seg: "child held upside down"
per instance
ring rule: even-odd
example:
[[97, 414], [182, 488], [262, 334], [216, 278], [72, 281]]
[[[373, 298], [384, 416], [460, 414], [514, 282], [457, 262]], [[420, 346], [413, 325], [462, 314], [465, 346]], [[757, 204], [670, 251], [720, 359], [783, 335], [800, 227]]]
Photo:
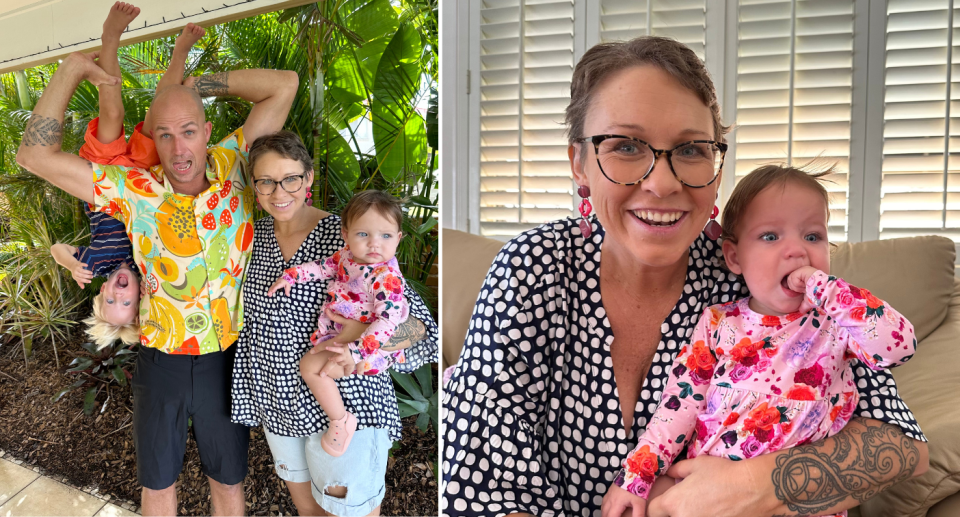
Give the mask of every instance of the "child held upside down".
[[630, 506], [635, 517], [644, 515], [655, 479], [663, 475], [686, 445], [688, 459], [704, 454], [739, 460], [821, 440], [842, 430], [859, 404], [852, 368], [857, 358], [873, 370], [897, 366], [912, 357], [916, 346], [913, 326], [894, 309], [868, 291], [829, 275], [829, 244], [827, 240], [828, 195], [816, 178], [826, 173], [812, 174], [793, 167], [766, 166], [755, 170], [738, 183], [723, 213], [723, 253], [730, 271], [743, 276], [752, 296], [705, 309], [689, 342], [680, 349], [658, 407], [635, 449], [628, 455], [602, 503], [603, 517], [618, 517]]
[[[302, 282], [334, 280], [329, 286], [326, 305], [319, 318], [318, 329], [310, 338], [315, 346], [339, 333], [341, 325], [333, 323], [326, 314], [327, 308], [347, 318], [370, 324], [361, 337], [359, 346], [350, 343], [349, 350], [358, 374], [372, 375], [383, 372], [393, 364], [405, 362], [403, 350], [388, 352], [381, 349], [409, 315], [409, 305], [403, 295], [404, 281], [395, 254], [401, 236], [402, 211], [399, 200], [384, 192], [371, 190], [356, 194], [345, 207], [342, 216], [342, 232], [346, 246], [331, 257], [289, 268], [267, 291], [269, 297], [282, 288], [289, 297], [291, 285]], [[357, 426], [356, 416], [346, 411], [337, 384], [332, 380], [353, 373], [327, 364], [333, 357], [330, 352], [306, 353], [301, 362], [301, 374], [332, 424], [320, 439], [321, 447], [332, 456], [340, 456], [345, 452]]]
[[[89, 247], [76, 247], [61, 243], [53, 245], [50, 251], [56, 262], [70, 271], [75, 281], [83, 288], [97, 275], [107, 279], [93, 303], [93, 314], [84, 321], [88, 326], [87, 333], [100, 348], [110, 345], [117, 339], [129, 344], [139, 343], [139, 326], [137, 320], [140, 296], [139, 277], [132, 255], [132, 247], [123, 223], [86, 205], [85, 210], [90, 220], [91, 242]], [[144, 122], [138, 123], [128, 142], [124, 137], [124, 111], [121, 93], [121, 85], [99, 86], [100, 116], [89, 123], [79, 155], [92, 162], [99, 164], [149, 168], [160, 163], [153, 140], [141, 132]], [[121, 72], [117, 53], [121, 35], [140, 10], [129, 4], [117, 1], [111, 8], [103, 27], [102, 44], [98, 65], [111, 76], [120, 77]], [[203, 28], [189, 23], [176, 41], [169, 68], [157, 85], [157, 90], [182, 82], [189, 49], [206, 33]]]

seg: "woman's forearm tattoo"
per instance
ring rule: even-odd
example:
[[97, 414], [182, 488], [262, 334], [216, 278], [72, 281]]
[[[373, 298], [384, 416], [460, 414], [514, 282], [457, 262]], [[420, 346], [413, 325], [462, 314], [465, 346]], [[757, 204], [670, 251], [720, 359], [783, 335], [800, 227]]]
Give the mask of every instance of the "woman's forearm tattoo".
[[204, 75], [197, 78], [194, 83], [194, 88], [202, 97], [211, 96], [222, 96], [228, 94], [228, 72], [213, 73], [215, 74]]
[[405, 322], [398, 325], [393, 335], [386, 345], [381, 348], [388, 351], [411, 345], [423, 339], [426, 334], [426, 329], [423, 323], [418, 319], [411, 316]]
[[820, 445], [810, 445], [789, 449], [776, 458], [776, 466], [771, 476], [777, 498], [785, 503], [790, 510], [803, 515], [820, 515], [850, 497], [860, 503], [897, 483], [911, 477], [920, 461], [920, 453], [916, 445], [897, 428], [891, 425], [869, 420], [857, 420], [832, 439]]
[[22, 143], [25, 147], [38, 146], [47, 146], [60, 145], [62, 141], [62, 125], [57, 119], [34, 113], [30, 118], [25, 129], [22, 139]]

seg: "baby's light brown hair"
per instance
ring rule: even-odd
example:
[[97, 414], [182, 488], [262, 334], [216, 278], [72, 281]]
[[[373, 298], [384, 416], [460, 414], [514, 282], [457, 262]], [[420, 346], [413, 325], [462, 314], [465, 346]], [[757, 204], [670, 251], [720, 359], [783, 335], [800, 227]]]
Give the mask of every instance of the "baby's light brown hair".
[[371, 209], [375, 210], [382, 216], [396, 222], [398, 231], [402, 231], [402, 201], [386, 192], [378, 190], [366, 190], [354, 195], [341, 213], [342, 227], [348, 229], [351, 223]]
[[811, 189], [822, 196], [829, 221], [829, 194], [818, 179], [835, 172], [834, 165], [822, 171], [809, 170], [810, 164], [797, 167], [778, 165], [770, 165], [762, 166], [752, 171], [738, 182], [723, 210], [721, 240], [737, 243], [737, 229], [743, 216], [752, 200], [770, 185], [777, 185], [784, 187], [791, 182], [797, 185]]

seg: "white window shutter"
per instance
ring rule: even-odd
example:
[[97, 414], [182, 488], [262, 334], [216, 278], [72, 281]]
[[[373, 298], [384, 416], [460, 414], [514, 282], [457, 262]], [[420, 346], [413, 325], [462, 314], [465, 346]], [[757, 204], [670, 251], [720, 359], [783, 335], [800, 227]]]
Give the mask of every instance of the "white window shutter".
[[[575, 215], [576, 198], [567, 155], [564, 116], [570, 93], [569, 89], [574, 65], [577, 3], [593, 0], [481, 0], [479, 27], [480, 79], [480, 112], [479, 214], [481, 235], [509, 237], [547, 221]], [[627, 39], [646, 33], [649, 25], [653, 34], [673, 37], [687, 44], [703, 57], [705, 25], [705, 0], [627, 0], [601, 0], [601, 40]], [[646, 17], [648, 6], [654, 14], [648, 23]], [[633, 31], [634, 23], [641, 23], [641, 32]]]
[[854, 12], [854, 0], [739, 0], [736, 141], [736, 175], [738, 180], [760, 165], [786, 163], [797, 167], [817, 158], [818, 166], [836, 164], [837, 173], [823, 183], [830, 194], [830, 241], [846, 240], [847, 203], [852, 83]]
[[511, 236], [547, 221], [573, 215], [573, 184], [567, 157], [563, 122], [574, 62], [574, 0], [482, 0], [480, 27], [480, 123], [481, 127], [480, 188], [480, 225], [482, 234], [490, 236]]
[[687, 45], [703, 60], [705, 55], [706, 5], [705, 0], [601, 0], [600, 31], [600, 38], [602, 42], [627, 40], [648, 34], [673, 38]]
[[960, 44], [956, 12], [950, 13], [948, 0], [930, 0], [918, 1], [889, 0], [887, 6], [884, 132], [880, 214], [880, 239], [927, 234], [940, 234], [960, 242], [960, 110], [960, 65]]

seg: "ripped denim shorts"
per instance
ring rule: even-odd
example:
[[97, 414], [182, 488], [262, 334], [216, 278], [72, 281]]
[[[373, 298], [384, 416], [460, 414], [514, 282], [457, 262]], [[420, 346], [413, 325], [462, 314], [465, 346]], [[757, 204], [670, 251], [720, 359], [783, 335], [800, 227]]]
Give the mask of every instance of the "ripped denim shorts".
[[[340, 457], [331, 457], [319, 446], [322, 433], [304, 437], [286, 437], [273, 434], [264, 428], [266, 439], [273, 455], [278, 476], [286, 481], [295, 482], [310, 482], [314, 498], [325, 511], [338, 516], [365, 516], [382, 503], [385, 493], [385, 476], [389, 451], [393, 443], [386, 429], [372, 428], [357, 429], [346, 452]], [[343, 486], [348, 489], [345, 498], [334, 497], [325, 493], [326, 487]]]

